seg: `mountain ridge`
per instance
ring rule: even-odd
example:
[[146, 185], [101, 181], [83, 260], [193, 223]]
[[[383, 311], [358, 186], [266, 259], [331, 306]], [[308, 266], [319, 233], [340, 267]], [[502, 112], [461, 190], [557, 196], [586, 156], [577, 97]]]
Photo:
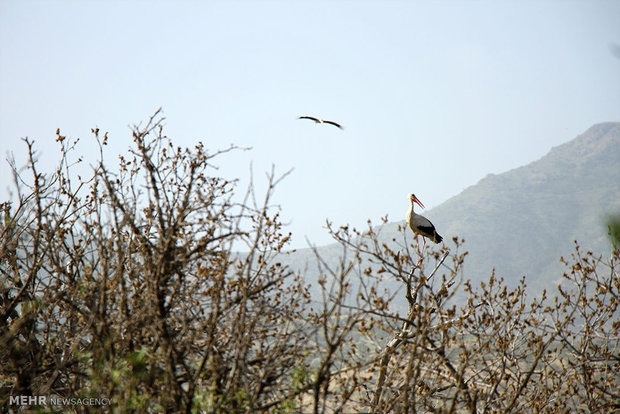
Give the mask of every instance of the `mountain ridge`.
[[[560, 281], [564, 269], [559, 260], [561, 256], [569, 256], [574, 249], [574, 240], [578, 241], [582, 248], [606, 255], [611, 248], [604, 224], [606, 215], [620, 212], [620, 122], [602, 122], [594, 125], [573, 139], [552, 148], [541, 158], [525, 165], [497, 174], [490, 174], [434, 208], [424, 212], [447, 242], [454, 236], [465, 239], [464, 249], [470, 252], [465, 263], [464, 278], [479, 281], [488, 279], [493, 270], [510, 284], [514, 284], [525, 275], [528, 286], [536, 290], [553, 288]], [[388, 244], [394, 239], [403, 240], [397, 229], [405, 224], [402, 220], [381, 225], [380, 239]], [[335, 243], [319, 247], [321, 254], [334, 258], [341, 247]], [[301, 260], [311, 257], [309, 249], [299, 249], [296, 253]]]
[[[620, 123], [607, 122], [594, 125], [573, 139], [553, 148], [540, 159], [497, 175], [488, 176], [430, 211], [428, 215], [444, 225], [444, 232], [465, 238], [470, 262], [476, 270], [488, 275], [493, 268], [508, 280], [515, 280], [526, 274], [530, 283], [535, 276], [548, 281], [553, 273], [558, 275], [553, 280], [560, 280], [563, 269], [558, 258], [571, 254], [575, 239], [585, 248], [601, 253], [609, 247], [603, 223], [605, 214], [620, 211]], [[489, 232], [475, 232], [476, 227], [462, 224], [470, 220]], [[493, 243], [484, 243], [483, 236], [492, 237]], [[532, 283], [538, 288], [549, 283]], [[458, 220], [451, 220], [450, 215], [458, 216]], [[482, 275], [474, 279], [486, 278]]]

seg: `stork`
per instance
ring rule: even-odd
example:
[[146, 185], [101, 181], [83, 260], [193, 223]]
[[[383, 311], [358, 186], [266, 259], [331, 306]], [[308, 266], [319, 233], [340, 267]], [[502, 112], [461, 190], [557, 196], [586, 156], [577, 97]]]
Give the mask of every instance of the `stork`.
[[323, 124], [330, 124], [335, 126], [341, 129], [343, 129], [343, 127], [339, 124], [333, 121], [319, 119], [314, 117], [308, 116], [301, 116], [297, 118], [300, 119], [307, 119], [312, 120], [316, 123]]
[[437, 232], [433, 224], [426, 218], [421, 215], [416, 214], [414, 211], [414, 203], [418, 204], [422, 209], [424, 206], [420, 200], [412, 193], [408, 195], [410, 202], [410, 206], [407, 215], [406, 221], [409, 227], [415, 234], [416, 243], [418, 243], [418, 235], [423, 236], [423, 248], [425, 245], [425, 238], [428, 238], [435, 243], [440, 243], [443, 238]]

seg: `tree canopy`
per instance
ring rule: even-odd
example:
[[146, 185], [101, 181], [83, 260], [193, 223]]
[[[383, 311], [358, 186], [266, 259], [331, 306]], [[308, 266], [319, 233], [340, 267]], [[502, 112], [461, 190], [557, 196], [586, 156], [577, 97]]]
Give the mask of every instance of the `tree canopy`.
[[[283, 264], [281, 258], [289, 238], [270, 199], [284, 175], [268, 174], [266, 194], [257, 194], [253, 186], [241, 192], [236, 181], [217, 176], [213, 164], [223, 152], [236, 151], [235, 147], [211, 152], [201, 142], [192, 148], [177, 148], [164, 132], [159, 110], [143, 125], [132, 128], [133, 147], [111, 167], [104, 154], [108, 135], [95, 128], [91, 133], [101, 152], [88, 178], [74, 173], [77, 140], [56, 133], [60, 154], [57, 168], [49, 173], [40, 172], [33, 140], [25, 139], [29, 157], [23, 170], [13, 160], [15, 198], [1, 203], [0, 246], [0, 403], [3, 411], [20, 409], [11, 396], [106, 397], [113, 412], [539, 412], [609, 412], [620, 409], [620, 341], [618, 249], [606, 258], [575, 248], [554, 291], [529, 298], [525, 293], [526, 279], [511, 289], [495, 274], [475, 287], [462, 269], [467, 255], [463, 241], [456, 237], [434, 250], [409, 243], [404, 236], [391, 247], [380, 241], [372, 223], [364, 230], [327, 225], [342, 250], [337, 260], [326, 260], [316, 251], [318, 288], [310, 289], [308, 276]], [[101, 407], [81, 405], [64, 407], [79, 412], [96, 411]]]

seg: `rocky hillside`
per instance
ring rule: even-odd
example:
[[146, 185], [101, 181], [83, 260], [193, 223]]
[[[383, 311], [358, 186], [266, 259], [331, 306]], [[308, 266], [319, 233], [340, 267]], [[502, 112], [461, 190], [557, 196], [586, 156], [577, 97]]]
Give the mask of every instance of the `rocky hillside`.
[[[574, 240], [578, 241], [582, 248], [605, 254], [611, 250], [605, 222], [609, 214], [620, 214], [620, 123], [610, 122], [595, 125], [569, 142], [554, 148], [542, 158], [525, 166], [496, 175], [490, 174], [479, 182], [431, 210], [423, 211], [448, 242], [454, 235], [466, 239], [465, 248], [470, 253], [466, 261], [465, 278], [475, 281], [488, 279], [494, 266], [497, 274], [512, 284], [525, 275], [529, 289], [537, 291], [543, 288], [553, 288], [561, 279], [563, 268], [559, 261], [560, 256], [569, 256], [574, 248]], [[290, 254], [290, 263], [295, 267], [302, 268], [311, 255], [307, 248]], [[400, 223], [386, 224], [381, 231], [382, 237], [389, 241], [395, 238], [402, 241], [402, 235], [395, 234]], [[328, 260], [336, 260], [342, 247], [335, 245], [320, 247], [321, 254]], [[403, 197], [410, 190], [403, 184]]]

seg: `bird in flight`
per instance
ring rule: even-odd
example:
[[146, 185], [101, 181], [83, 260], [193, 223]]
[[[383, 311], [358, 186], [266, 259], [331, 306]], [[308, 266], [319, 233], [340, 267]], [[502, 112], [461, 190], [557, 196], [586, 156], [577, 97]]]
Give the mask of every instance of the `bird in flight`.
[[424, 206], [420, 200], [412, 193], [408, 195], [410, 202], [410, 207], [407, 214], [406, 220], [408, 225], [415, 234], [416, 242], [418, 242], [417, 236], [419, 235], [423, 236], [424, 247], [425, 245], [425, 238], [428, 238], [435, 243], [440, 243], [443, 238], [437, 232], [433, 224], [426, 218], [414, 212], [414, 203], [419, 205], [422, 209]]
[[341, 129], [343, 129], [343, 127], [339, 124], [333, 121], [319, 119], [314, 117], [308, 116], [301, 116], [297, 119], [307, 119], [312, 120], [316, 123], [323, 124], [330, 124], [335, 126]]

